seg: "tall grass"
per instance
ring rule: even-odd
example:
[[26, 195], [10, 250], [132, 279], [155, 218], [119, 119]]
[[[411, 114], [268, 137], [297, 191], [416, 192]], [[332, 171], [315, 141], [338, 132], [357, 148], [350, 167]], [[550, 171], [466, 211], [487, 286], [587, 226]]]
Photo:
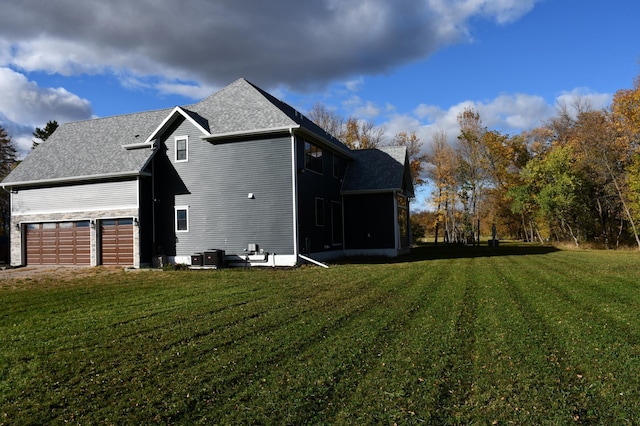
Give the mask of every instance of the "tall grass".
[[0, 424], [85, 423], [164, 423], [371, 424], [564, 424], [568, 423], [633, 424], [640, 422], [640, 265], [636, 252], [557, 251], [531, 246], [512, 246], [495, 249], [427, 247], [391, 263], [354, 261], [326, 269], [307, 267], [290, 270], [230, 270], [120, 273], [58, 281], [46, 278], [17, 281], [0, 286]]

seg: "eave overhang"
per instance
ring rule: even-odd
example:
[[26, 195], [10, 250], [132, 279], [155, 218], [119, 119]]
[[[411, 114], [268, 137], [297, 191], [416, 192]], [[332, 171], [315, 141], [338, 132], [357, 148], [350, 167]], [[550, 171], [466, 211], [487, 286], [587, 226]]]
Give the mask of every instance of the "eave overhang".
[[157, 139], [159, 135], [163, 134], [179, 117], [183, 117], [196, 127], [199, 131], [203, 133], [204, 137], [211, 135], [209, 131], [206, 129], [199, 123], [189, 114], [182, 108], [177, 105], [167, 116], [162, 122], [147, 138], [142, 144], [133, 144], [136, 145], [143, 145], [145, 144], [152, 145], [155, 139]]
[[209, 134], [200, 137], [204, 140], [212, 143], [216, 143], [218, 141], [226, 139], [234, 139], [255, 136], [262, 136], [270, 134], [284, 133], [288, 133], [294, 130], [296, 130], [301, 126], [297, 125], [295, 126], [291, 126], [277, 127], [265, 129], [258, 129], [246, 131], [246, 130], [241, 131], [229, 132], [214, 134]]
[[41, 180], [15, 182], [3, 183], [0, 185], [5, 189], [24, 188], [31, 187], [52, 186], [51, 185], [87, 182], [94, 181], [119, 179], [126, 178], [135, 178], [141, 176], [151, 176], [151, 173], [139, 171], [126, 171], [128, 172], [123, 172], [104, 174], [77, 176], [65, 177]]

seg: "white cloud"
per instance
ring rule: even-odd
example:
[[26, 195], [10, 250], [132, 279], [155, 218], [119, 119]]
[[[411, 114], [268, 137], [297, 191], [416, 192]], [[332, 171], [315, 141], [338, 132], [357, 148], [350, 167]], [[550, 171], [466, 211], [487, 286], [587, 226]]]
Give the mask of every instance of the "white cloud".
[[62, 88], [42, 88], [22, 75], [8, 68], [0, 68], [0, 93], [4, 94], [0, 98], [0, 111], [8, 120], [18, 123], [33, 125], [40, 125], [49, 120], [56, 120], [61, 122], [85, 119], [91, 117], [91, 106], [90, 102], [75, 95]]
[[581, 104], [583, 106], [588, 106], [596, 111], [608, 107], [611, 103], [613, 98], [611, 94], [601, 93], [593, 93], [587, 88], [576, 88], [570, 91], [564, 91], [556, 98], [556, 104], [558, 107], [563, 106], [567, 107], [570, 112], [575, 112], [575, 108], [577, 104]]
[[[538, 0], [398, 0], [391, 2], [384, 0], [316, 0], [302, 5], [292, 0], [261, 0], [227, 1], [192, 0], [188, 2], [160, 0], [154, 2], [123, 0], [58, 0], [23, 0], [2, 3], [3, 24], [0, 29], [0, 116], [20, 128], [40, 126], [52, 118], [62, 122], [92, 116], [90, 103], [62, 88], [40, 87], [19, 73], [40, 72], [67, 76], [106, 74], [116, 77], [123, 86], [134, 90], [154, 88], [159, 94], [176, 94], [197, 98], [242, 76], [267, 89], [301, 92], [310, 89], [324, 89], [342, 81], [341, 88], [351, 94], [357, 93], [364, 82], [362, 76], [384, 74], [404, 65], [426, 58], [445, 45], [470, 39], [469, 23], [476, 18], [491, 20], [501, 24], [515, 21], [529, 11]], [[382, 106], [352, 98], [351, 111], [369, 119], [392, 113], [389, 105]], [[524, 118], [513, 117], [514, 125]]]
[[31, 134], [36, 127], [41, 127], [51, 120], [55, 120], [60, 123], [90, 118], [93, 114], [90, 102], [75, 95], [62, 88], [44, 88], [29, 80], [23, 75], [8, 68], [0, 67], [0, 117], [0, 125], [7, 129], [22, 155], [31, 148]]
[[216, 88], [210, 86], [206, 86], [187, 84], [164, 82], [162, 82], [155, 85], [161, 94], [176, 94], [193, 99], [202, 99], [217, 90]]
[[594, 109], [604, 108], [610, 104], [612, 98], [610, 94], [590, 92], [586, 89], [579, 88], [561, 93], [553, 102], [549, 102], [539, 96], [524, 94], [502, 94], [489, 101], [464, 101], [444, 109], [434, 105], [420, 104], [412, 112], [405, 114], [394, 114], [387, 117], [385, 121], [379, 123], [386, 127], [388, 139], [398, 132], [415, 132], [423, 143], [423, 149], [427, 150], [435, 132], [444, 131], [450, 143], [455, 143], [459, 134], [458, 115], [466, 109], [471, 108], [479, 112], [483, 125], [488, 128], [497, 130], [509, 134], [517, 134], [543, 125], [545, 121], [554, 116], [557, 104], [564, 103], [570, 107], [577, 98], [589, 100]]
[[537, 0], [395, 0], [355, 0], [349, 1], [319, 0], [301, 5], [290, 0], [226, 2], [194, 0], [187, 3], [159, 0], [151, 8], [147, 2], [87, 0], [82, 2], [63, 0], [54, 3], [44, 0], [24, 0], [3, 4], [3, 16], [9, 17], [0, 28], [0, 63], [27, 71], [41, 71], [66, 75], [131, 72], [139, 77], [155, 76], [170, 83], [174, 80], [197, 82], [204, 86], [220, 86], [243, 76], [266, 88], [284, 84], [293, 88], [313, 87], [346, 78], [349, 90], [356, 90], [360, 82], [353, 76], [384, 73], [398, 67], [427, 57], [443, 46], [469, 38], [469, 21], [479, 17], [502, 23], [512, 22], [531, 10]]
[[360, 76], [360, 78], [347, 81], [344, 84], [348, 91], [355, 92], [359, 90], [363, 86], [364, 82], [364, 78]]

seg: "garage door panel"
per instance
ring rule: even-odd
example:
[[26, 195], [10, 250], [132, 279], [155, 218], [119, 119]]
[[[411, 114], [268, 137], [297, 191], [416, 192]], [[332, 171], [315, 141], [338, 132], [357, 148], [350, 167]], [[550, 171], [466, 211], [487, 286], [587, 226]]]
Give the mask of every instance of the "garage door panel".
[[134, 257], [133, 254], [133, 223], [132, 219], [117, 219], [115, 220], [109, 220], [101, 222], [101, 241], [102, 265], [132, 265]]
[[75, 222], [45, 223], [27, 225], [26, 244], [27, 264], [52, 264], [75, 265], [90, 265], [90, 230], [88, 221]]

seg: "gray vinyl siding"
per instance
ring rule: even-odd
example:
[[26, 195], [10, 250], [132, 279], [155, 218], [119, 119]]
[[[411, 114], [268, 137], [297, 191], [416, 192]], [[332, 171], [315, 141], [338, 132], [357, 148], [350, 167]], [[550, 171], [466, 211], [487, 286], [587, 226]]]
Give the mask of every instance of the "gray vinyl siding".
[[27, 189], [20, 189], [12, 196], [12, 214], [19, 215], [81, 211], [124, 209], [136, 208], [138, 204], [137, 197], [138, 180], [129, 180], [127, 181], [115, 181], [74, 185]]
[[[281, 137], [267, 139], [237, 140], [212, 143], [202, 140], [198, 131], [187, 121], [181, 121], [164, 140], [166, 147], [166, 159], [156, 158], [157, 165], [164, 161], [166, 168], [175, 170], [176, 176], [168, 182], [166, 176], [162, 188], [157, 188], [156, 193], [162, 190], [163, 203], [161, 225], [165, 234], [172, 234], [175, 239], [175, 247], [170, 240], [165, 242], [166, 255], [186, 256], [209, 249], [222, 249], [229, 253], [242, 253], [250, 243], [256, 243], [267, 252], [279, 254], [293, 254], [293, 207], [291, 137], [285, 134]], [[174, 206], [188, 206], [189, 232], [175, 232]], [[188, 136], [188, 162], [175, 162], [175, 136]], [[167, 208], [167, 199], [172, 199], [171, 209]], [[252, 200], [247, 196], [251, 193], [255, 196]]]

